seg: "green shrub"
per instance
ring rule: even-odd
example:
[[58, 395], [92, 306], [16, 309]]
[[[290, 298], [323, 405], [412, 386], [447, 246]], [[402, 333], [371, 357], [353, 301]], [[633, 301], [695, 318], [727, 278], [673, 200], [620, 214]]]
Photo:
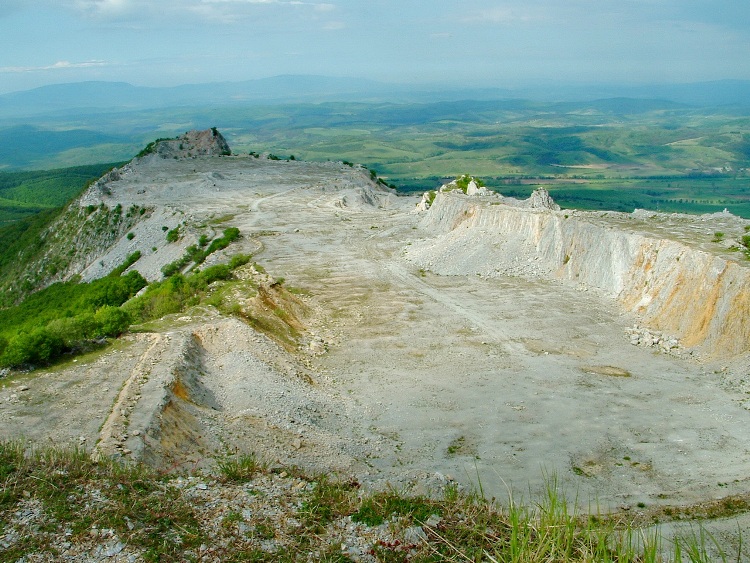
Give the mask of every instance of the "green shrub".
[[16, 306], [0, 310], [0, 335], [6, 344], [0, 352], [0, 366], [16, 366], [24, 364], [47, 364], [67, 350], [76, 348], [84, 341], [105, 336], [114, 336], [127, 329], [129, 322], [117, 308], [148, 283], [136, 270], [122, 276], [110, 276], [88, 283], [57, 283], [29, 296], [25, 301]]
[[179, 273], [182, 268], [185, 264], [181, 265], [179, 260], [164, 265], [161, 269], [162, 274], [167, 278], [175, 275]]
[[232, 242], [239, 238], [240, 232], [238, 228], [234, 227], [231, 227], [223, 231], [223, 236], [213, 240], [205, 252], [205, 256], [204, 258], [216, 251], [226, 248]]
[[125, 311], [119, 307], [109, 306], [104, 306], [97, 311], [93, 317], [97, 326], [98, 336], [105, 337], [116, 337], [127, 331], [130, 325], [131, 319], [130, 315]]
[[152, 283], [142, 295], [126, 304], [124, 308], [135, 320], [143, 321], [161, 317], [165, 315], [178, 312], [182, 310], [189, 298], [193, 296], [193, 292], [187, 284], [185, 277], [181, 274], [175, 274], [161, 282]]
[[90, 310], [95, 310], [105, 305], [118, 306], [125, 302], [147, 284], [146, 280], [136, 271], [132, 271], [127, 274], [118, 278], [102, 278], [91, 283], [89, 291], [85, 294], [81, 301], [80, 305]]
[[132, 232], [128, 232], [126, 236], [127, 240], [132, 240], [135, 236], [136, 235]]
[[250, 262], [252, 256], [247, 254], [238, 254], [231, 257], [229, 264], [229, 269], [233, 270]]
[[65, 344], [62, 338], [46, 328], [38, 328], [29, 333], [22, 333], [11, 339], [6, 348], [0, 361], [0, 365], [13, 366], [47, 364], [60, 355], [65, 350]]
[[46, 328], [54, 334], [60, 337], [64, 342], [67, 347], [71, 348], [82, 341], [94, 338], [97, 331], [97, 324], [94, 318], [94, 314], [90, 312], [86, 312], [74, 317], [69, 317], [54, 319], [47, 324]]
[[123, 307], [131, 316], [135, 320], [142, 322], [161, 317], [168, 314], [180, 312], [189, 306], [199, 303], [205, 295], [205, 291], [212, 282], [232, 279], [232, 270], [250, 261], [249, 255], [237, 255], [231, 260], [229, 265], [222, 264], [211, 266], [201, 271], [194, 271], [187, 276], [179, 273], [175, 273], [163, 281], [150, 284], [143, 294], [125, 304]]
[[212, 266], [196, 274], [191, 281], [191, 285], [201, 289], [206, 286], [215, 281], [231, 279], [232, 273], [230, 265], [221, 264]]
[[81, 284], [72, 282], [57, 283], [29, 296], [25, 301], [16, 306], [0, 310], [0, 334], [5, 334], [8, 338], [21, 332], [29, 332], [35, 328], [43, 326], [55, 319], [77, 316], [86, 312], [93, 313], [104, 305], [119, 306], [145, 286], [148, 282], [136, 271], [132, 271], [125, 275], [117, 277], [107, 277], [88, 283]]
[[179, 227], [176, 227], [176, 228], [168, 231], [166, 235], [166, 240], [171, 243], [173, 242], [177, 242], [179, 239], [180, 235], [179, 231]]
[[485, 185], [483, 181], [468, 174], [464, 174], [456, 178], [455, 182], [458, 189], [465, 193], [467, 192], [468, 186], [471, 181], [474, 181], [478, 187], [482, 187]]
[[179, 259], [162, 267], [162, 272], [166, 278], [172, 276], [183, 270], [191, 261], [198, 265], [202, 264], [208, 256], [217, 251], [225, 248], [240, 236], [239, 228], [231, 227], [223, 231], [223, 236], [215, 239], [211, 243], [205, 250], [200, 250], [196, 245], [192, 245], [187, 248], [185, 254]]
[[110, 272], [109, 277], [118, 277], [122, 275], [122, 273], [142, 257], [141, 251], [137, 250], [128, 256], [125, 261]]

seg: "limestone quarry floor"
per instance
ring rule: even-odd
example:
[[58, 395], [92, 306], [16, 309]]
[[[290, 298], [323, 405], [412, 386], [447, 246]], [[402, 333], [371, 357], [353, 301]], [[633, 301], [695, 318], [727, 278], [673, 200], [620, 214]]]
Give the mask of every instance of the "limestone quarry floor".
[[[399, 257], [408, 240], [430, 235], [414, 228], [413, 216], [394, 211], [339, 213], [333, 224], [324, 220], [331, 213], [310, 209], [279, 235], [263, 239], [266, 247], [259, 259], [293, 285], [308, 289], [328, 313], [327, 326], [337, 334], [329, 352], [318, 360], [328, 389], [355, 403], [359, 425], [354, 435], [387, 437], [390, 445], [368, 458], [372, 473], [385, 475], [437, 471], [481, 486], [492, 495], [505, 497], [507, 485], [524, 491], [541, 489], [546, 473], [566, 481], [583, 497], [606, 506], [690, 502], [748, 488], [747, 471], [750, 466], [750, 414], [739, 405], [743, 398], [724, 388], [720, 377], [709, 366], [631, 345], [625, 331], [634, 318], [621, 315], [610, 298], [551, 281], [513, 278], [443, 277], [420, 271]], [[279, 198], [264, 205], [267, 214], [296, 205]], [[627, 377], [608, 375], [607, 367], [619, 368]]]
[[[515, 278], [443, 277], [421, 271], [404, 259], [403, 250], [412, 242], [431, 236], [419, 227], [414, 198], [386, 198], [374, 206], [357, 198], [355, 190], [327, 188], [324, 176], [307, 182], [304, 173], [281, 184], [250, 179], [227, 167], [211, 179], [211, 201], [187, 193], [191, 216], [232, 213], [249, 249], [263, 248], [254, 258], [273, 276], [284, 276], [286, 285], [303, 290], [314, 313], [306, 322], [327, 344], [327, 353], [310, 358], [316, 404], [321, 404], [320, 432], [308, 441], [278, 443], [272, 454], [287, 462], [302, 461], [326, 435], [336, 435], [321, 451], [331, 452], [331, 468], [351, 472], [365, 482], [427, 488], [450, 478], [503, 500], [510, 490], [525, 497], [539, 493], [552, 475], [584, 506], [611, 508], [693, 503], [750, 490], [750, 413], [741, 406], [746, 396], [728, 386], [716, 366], [631, 345], [625, 330], [636, 320], [619, 312], [613, 299], [554, 281]], [[136, 340], [130, 347], [93, 361], [110, 366], [97, 376], [79, 366], [54, 376], [45, 374], [6, 384], [0, 392], [0, 434], [75, 440], [82, 434], [91, 442], [106, 410], [142, 344]], [[237, 423], [214, 417], [210, 425], [239, 449], [252, 451], [261, 445], [256, 433], [243, 434]], [[31, 404], [58, 384], [58, 395], [80, 398], [47, 406], [47, 420], [69, 425], [70, 431], [54, 430]], [[242, 378], [245, 394], [253, 382], [253, 371], [221, 374], [225, 363], [208, 358], [212, 377], [226, 381], [215, 385], [231, 396], [227, 382]], [[261, 412], [255, 404], [254, 418], [283, 416], [283, 392]], [[103, 378], [100, 385], [68, 392], [61, 381], [77, 385], [91, 377]], [[293, 383], [299, 390], [286, 390], [301, 405], [307, 396], [302, 382]], [[241, 411], [236, 396], [222, 404]], [[119, 360], [121, 371], [110, 369]], [[257, 382], [270, 385], [268, 376]], [[17, 391], [21, 383], [31, 390]]]

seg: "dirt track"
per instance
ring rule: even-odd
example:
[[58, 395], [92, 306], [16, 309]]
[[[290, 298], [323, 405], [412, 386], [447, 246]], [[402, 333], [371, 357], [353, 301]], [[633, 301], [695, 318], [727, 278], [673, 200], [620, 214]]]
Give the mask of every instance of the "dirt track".
[[[251, 160], [221, 159], [221, 175], [213, 173], [216, 161], [199, 159], [188, 163], [170, 162], [162, 180], [151, 179], [146, 196], [135, 194], [149, 172], [114, 193], [125, 205], [154, 193], [153, 204], [175, 206], [191, 222], [230, 212], [245, 238], [227, 253], [263, 247], [255, 257], [274, 276], [284, 276], [286, 285], [305, 290], [312, 311], [307, 328], [328, 346], [325, 355], [292, 358], [268, 340], [211, 315], [185, 320], [169, 330], [200, 342], [199, 384], [209, 390], [219, 404], [211, 409], [195, 400], [190, 408], [208, 437], [204, 445], [261, 452], [274, 459], [353, 473], [365, 482], [415, 486], [419, 490], [455, 479], [468, 487], [480, 483], [486, 494], [505, 499], [508, 486], [525, 495], [543, 490], [546, 476], [555, 475], [581, 502], [607, 507], [692, 503], [750, 490], [750, 413], [741, 406], [745, 396], [727, 384], [728, 375], [713, 372], [717, 367], [631, 345], [625, 330], [635, 319], [619, 312], [613, 299], [556, 281], [510, 277], [442, 276], [422, 271], [404, 257], [408, 245], [430, 237], [412, 211], [417, 200], [360, 190], [363, 181], [345, 167], [325, 166], [311, 170], [302, 163], [258, 163]], [[150, 344], [148, 338], [139, 336], [122, 351], [113, 351], [90, 363], [16, 380], [0, 390], [0, 432], [4, 437], [24, 435], [34, 440], [79, 441], [92, 448], [122, 385]], [[293, 375], [298, 360], [310, 363], [314, 387]], [[169, 191], [159, 191], [159, 183], [169, 183]]]

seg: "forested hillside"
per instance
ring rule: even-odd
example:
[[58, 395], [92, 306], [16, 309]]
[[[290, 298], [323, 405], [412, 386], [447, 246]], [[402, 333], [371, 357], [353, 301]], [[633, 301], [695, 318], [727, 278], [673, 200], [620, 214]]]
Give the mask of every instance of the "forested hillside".
[[[79, 166], [62, 169], [31, 171], [0, 171], [0, 228], [22, 219], [30, 217], [42, 211], [61, 207], [83, 190], [88, 183], [98, 178], [115, 165], [110, 163]], [[19, 233], [18, 229], [26, 230], [32, 222], [11, 232]], [[0, 231], [0, 241], [3, 235]]]

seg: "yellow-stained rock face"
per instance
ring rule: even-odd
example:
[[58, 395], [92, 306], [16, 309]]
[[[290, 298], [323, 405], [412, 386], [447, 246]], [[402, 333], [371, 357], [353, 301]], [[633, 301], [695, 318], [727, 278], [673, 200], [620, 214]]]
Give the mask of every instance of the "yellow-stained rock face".
[[[639, 217], [618, 213], [578, 212], [532, 209], [495, 201], [479, 202], [454, 194], [439, 194], [421, 222], [438, 234], [435, 238], [409, 250], [409, 257], [438, 273], [453, 274], [477, 273], [483, 275], [507, 274], [561, 279], [603, 291], [619, 301], [625, 311], [637, 314], [648, 327], [677, 336], [684, 345], [711, 356], [731, 356], [750, 351], [750, 270], [741, 254], [734, 259], [716, 255], [682, 240], [677, 231], [673, 237], [658, 237], [660, 216]], [[682, 217], [684, 224], [699, 222], [699, 218]]]

